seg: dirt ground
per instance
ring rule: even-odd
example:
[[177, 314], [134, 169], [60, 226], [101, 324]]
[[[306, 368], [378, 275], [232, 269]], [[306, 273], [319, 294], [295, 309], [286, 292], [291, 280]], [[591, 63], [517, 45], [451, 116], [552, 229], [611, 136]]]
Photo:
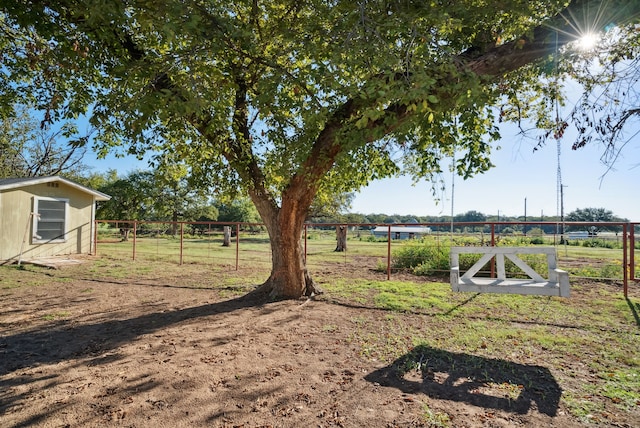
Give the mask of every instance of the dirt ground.
[[[374, 333], [383, 329], [388, 312], [332, 303], [325, 299], [275, 302], [260, 304], [245, 298], [230, 299], [219, 291], [181, 287], [180, 282], [151, 283], [68, 279], [34, 287], [0, 288], [0, 427], [85, 427], [112, 426], [135, 427], [409, 427], [432, 426], [473, 427], [567, 427], [582, 426], [562, 408], [559, 386], [549, 384], [548, 370], [540, 366], [512, 363], [510, 368], [528, 372], [538, 383], [535, 389], [516, 393], [491, 390], [479, 383], [454, 375], [454, 369], [433, 366], [429, 371], [398, 376], [396, 365], [363, 355], [361, 344], [354, 340], [353, 332], [356, 327]], [[423, 320], [417, 314], [395, 314], [401, 321], [419, 328]], [[463, 355], [445, 353], [443, 360], [455, 364]], [[611, 426], [632, 426], [640, 420], [631, 418]]]

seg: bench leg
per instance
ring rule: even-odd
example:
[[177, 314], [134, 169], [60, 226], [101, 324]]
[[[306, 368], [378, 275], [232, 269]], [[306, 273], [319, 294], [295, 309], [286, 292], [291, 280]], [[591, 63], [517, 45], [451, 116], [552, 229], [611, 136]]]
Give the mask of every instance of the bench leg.
[[559, 269], [555, 269], [557, 276], [557, 281], [559, 285], [559, 297], [569, 297], [570, 295], [569, 276], [568, 272]]
[[450, 271], [450, 279], [451, 287], [452, 291], [456, 292], [460, 291], [459, 286], [459, 277], [460, 279], [459, 271], [459, 267], [455, 266], [457, 267], [452, 267]]

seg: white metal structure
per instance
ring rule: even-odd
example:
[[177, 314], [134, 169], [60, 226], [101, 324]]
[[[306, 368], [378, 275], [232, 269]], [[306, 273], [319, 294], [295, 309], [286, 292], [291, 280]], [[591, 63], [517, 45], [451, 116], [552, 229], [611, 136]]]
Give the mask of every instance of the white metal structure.
[[[555, 248], [548, 247], [451, 247], [450, 257], [451, 263], [450, 279], [452, 291], [502, 293], [569, 297], [570, 292], [568, 272], [557, 269]], [[543, 277], [518, 256], [525, 254], [545, 254], [547, 259], [548, 273], [547, 279]], [[466, 272], [460, 277], [459, 254], [482, 254], [481, 258]], [[506, 276], [505, 267], [505, 257], [511, 261], [530, 278], [510, 278]], [[480, 277], [475, 276], [480, 270], [484, 266], [494, 258], [496, 262], [496, 278]]]

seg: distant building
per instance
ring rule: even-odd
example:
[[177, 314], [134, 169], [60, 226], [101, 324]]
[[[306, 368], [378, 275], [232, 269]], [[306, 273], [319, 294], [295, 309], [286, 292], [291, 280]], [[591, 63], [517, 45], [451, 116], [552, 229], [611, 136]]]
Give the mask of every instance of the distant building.
[[592, 230], [586, 231], [580, 231], [568, 232], [568, 239], [578, 239], [576, 240], [583, 239], [596, 238], [598, 234], [597, 230], [594, 228], [590, 229]]
[[57, 176], [0, 179], [0, 263], [7, 262], [21, 258], [32, 259], [61, 255], [78, 254], [89, 254], [94, 251], [93, 244], [96, 202], [109, 200], [110, 196]]
[[[431, 228], [422, 226], [390, 226], [391, 238], [392, 240], [411, 239], [419, 238], [432, 232]], [[389, 226], [378, 226], [372, 230], [372, 233], [375, 237], [384, 238], [388, 237], [389, 230]]]

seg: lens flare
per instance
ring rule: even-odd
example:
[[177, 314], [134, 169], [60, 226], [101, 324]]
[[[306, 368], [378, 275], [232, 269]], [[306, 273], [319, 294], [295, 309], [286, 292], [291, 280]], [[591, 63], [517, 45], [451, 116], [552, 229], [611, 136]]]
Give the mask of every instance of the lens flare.
[[599, 36], [594, 33], [587, 33], [583, 34], [577, 42], [580, 49], [585, 51], [593, 49], [597, 44], [599, 40]]

